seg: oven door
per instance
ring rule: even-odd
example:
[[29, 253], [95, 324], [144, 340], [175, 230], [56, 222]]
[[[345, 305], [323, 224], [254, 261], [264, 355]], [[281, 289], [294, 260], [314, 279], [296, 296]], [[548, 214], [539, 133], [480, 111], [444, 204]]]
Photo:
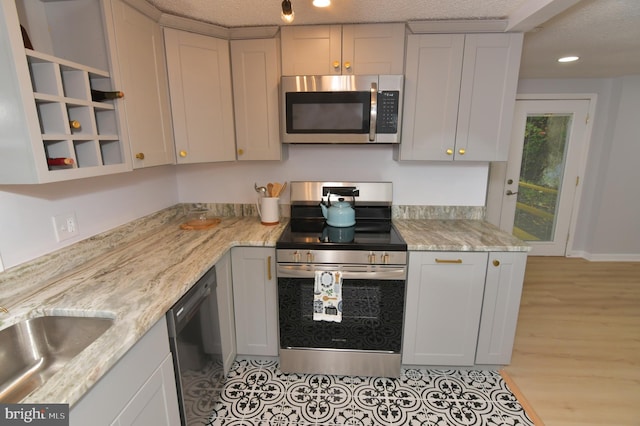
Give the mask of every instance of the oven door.
[[[288, 265], [278, 264], [278, 285], [280, 344], [281, 349], [329, 349], [365, 351], [376, 351], [399, 354], [401, 350], [405, 290], [406, 266], [334, 265]], [[315, 321], [313, 317], [315, 270], [340, 271], [343, 277], [342, 296], [342, 321], [338, 322]]]

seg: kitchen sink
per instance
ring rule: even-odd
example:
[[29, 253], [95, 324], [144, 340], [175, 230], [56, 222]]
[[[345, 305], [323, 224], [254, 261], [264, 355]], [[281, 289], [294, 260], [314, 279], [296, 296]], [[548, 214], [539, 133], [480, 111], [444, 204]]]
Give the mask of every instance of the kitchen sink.
[[17, 403], [40, 386], [57, 371], [105, 332], [113, 323], [113, 319], [94, 317], [51, 316], [44, 316], [22, 321], [0, 331], [0, 398], [0, 402], [7, 403]]

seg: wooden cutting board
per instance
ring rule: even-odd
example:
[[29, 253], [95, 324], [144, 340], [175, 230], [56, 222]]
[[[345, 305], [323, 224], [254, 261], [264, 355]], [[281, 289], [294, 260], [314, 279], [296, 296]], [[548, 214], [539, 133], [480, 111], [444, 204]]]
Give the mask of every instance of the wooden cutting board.
[[203, 230], [210, 229], [218, 225], [222, 220], [218, 218], [213, 218], [211, 219], [206, 219], [204, 220], [196, 219], [188, 221], [180, 225], [180, 228], [184, 230]]

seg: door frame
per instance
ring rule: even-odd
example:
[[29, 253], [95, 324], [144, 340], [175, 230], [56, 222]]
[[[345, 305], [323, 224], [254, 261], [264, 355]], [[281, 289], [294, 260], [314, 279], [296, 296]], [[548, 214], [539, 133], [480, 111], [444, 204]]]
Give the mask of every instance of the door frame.
[[[568, 239], [565, 248], [565, 257], [579, 257], [582, 252], [574, 250], [573, 244], [586, 175], [588, 155], [590, 151], [590, 147], [597, 100], [597, 94], [591, 93], [585, 93], [574, 94], [567, 93], [563, 94], [520, 94], [516, 95], [516, 101], [542, 100], [546, 101], [553, 100], [563, 101], [576, 100], [589, 100], [588, 118], [583, 149], [580, 155], [578, 170], [579, 183], [576, 188], [571, 210]], [[487, 190], [486, 209], [485, 220], [499, 227], [505, 185], [507, 162], [490, 162], [490, 167]]]

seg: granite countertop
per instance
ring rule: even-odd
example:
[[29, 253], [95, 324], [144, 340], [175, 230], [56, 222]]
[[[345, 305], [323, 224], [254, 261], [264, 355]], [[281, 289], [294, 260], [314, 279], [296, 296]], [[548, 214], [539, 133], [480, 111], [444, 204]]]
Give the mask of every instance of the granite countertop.
[[[288, 222], [285, 218], [277, 226], [263, 226], [257, 216], [223, 216], [220, 224], [210, 230], [186, 231], [178, 227], [185, 220], [182, 207], [174, 206], [16, 267], [0, 273], [0, 304], [9, 309], [9, 314], [0, 314], [0, 330], [27, 318], [45, 315], [97, 316], [115, 319], [112, 327], [35, 391], [22, 401], [26, 403], [75, 403], [146, 333], [187, 290], [233, 246], [274, 246]], [[394, 219], [394, 224], [408, 244], [409, 250], [486, 251], [525, 251], [529, 249], [523, 242], [481, 220]]]
[[187, 290], [233, 246], [274, 246], [288, 221], [284, 220], [276, 226], [263, 226], [257, 217], [223, 217], [220, 224], [209, 230], [186, 231], [179, 228], [185, 217], [178, 212], [169, 211], [86, 240], [0, 274], [0, 304], [9, 309], [9, 314], [0, 314], [0, 329], [27, 318], [48, 315], [94, 316], [113, 318], [115, 322], [107, 331], [36, 390], [24, 399], [22, 403], [75, 403], [150, 329]]
[[393, 223], [407, 244], [409, 251], [530, 251], [530, 246], [510, 234], [483, 220], [459, 219], [449, 219], [445, 220], [433, 219], [394, 219]]

